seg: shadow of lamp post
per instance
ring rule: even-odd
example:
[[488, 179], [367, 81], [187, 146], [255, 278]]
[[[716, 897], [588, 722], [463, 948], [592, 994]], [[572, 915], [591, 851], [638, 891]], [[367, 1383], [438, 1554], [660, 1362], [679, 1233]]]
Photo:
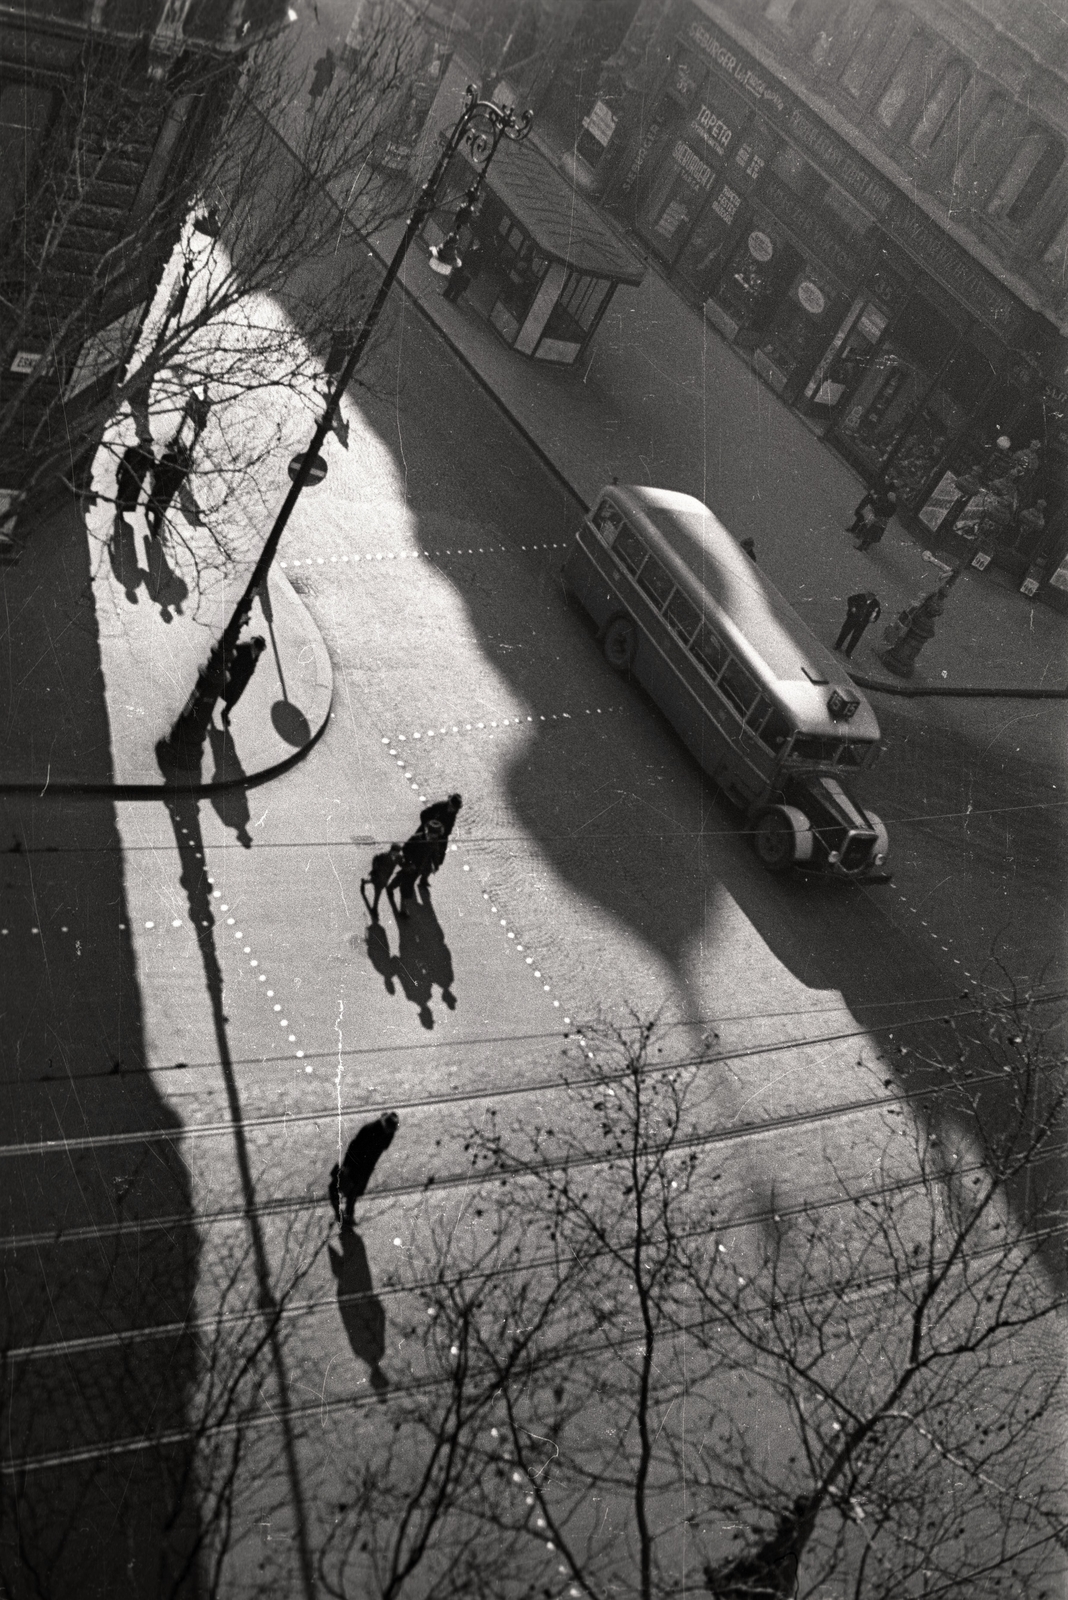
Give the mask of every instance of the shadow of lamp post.
[[[399, 243], [325, 404], [325, 409], [306, 450], [295, 459], [292, 484], [276, 518], [237, 607], [201, 672], [195, 687], [168, 738], [159, 746], [162, 759], [179, 767], [197, 763], [216, 702], [225, 687], [228, 661], [248, 620], [255, 597], [264, 587], [283, 533], [302, 490], [314, 478], [318, 452], [332, 426], [342, 397], [359, 363], [413, 239], [435, 207], [437, 192], [453, 157], [464, 142], [478, 175], [457, 215], [457, 225], [470, 218], [482, 181], [502, 138], [519, 141], [528, 136], [534, 117], [530, 110], [517, 117], [513, 109], [480, 99], [476, 85], [467, 85], [462, 113], [445, 139], [435, 167], [421, 189]], [[447, 274], [460, 265], [455, 230], [430, 259], [435, 271]]]

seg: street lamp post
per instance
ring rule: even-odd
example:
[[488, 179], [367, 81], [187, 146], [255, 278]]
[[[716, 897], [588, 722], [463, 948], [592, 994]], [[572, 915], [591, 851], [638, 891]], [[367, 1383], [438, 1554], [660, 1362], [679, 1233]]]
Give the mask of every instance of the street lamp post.
[[167, 754], [180, 762], [183, 751], [197, 753], [201, 748], [216, 702], [225, 687], [227, 663], [248, 620], [256, 594], [265, 583], [283, 533], [300, 494], [311, 477], [318, 452], [332, 426], [338, 406], [359, 363], [412, 242], [434, 207], [439, 186], [453, 157], [465, 141], [478, 175], [461, 209], [470, 217], [482, 182], [502, 137], [517, 142], [528, 136], [534, 117], [529, 109], [517, 117], [513, 109], [480, 99], [477, 85], [467, 85], [462, 113], [447, 137], [432, 172], [423, 185], [391, 261], [325, 404], [325, 408], [235, 611], [200, 674], [196, 686], [165, 744]]

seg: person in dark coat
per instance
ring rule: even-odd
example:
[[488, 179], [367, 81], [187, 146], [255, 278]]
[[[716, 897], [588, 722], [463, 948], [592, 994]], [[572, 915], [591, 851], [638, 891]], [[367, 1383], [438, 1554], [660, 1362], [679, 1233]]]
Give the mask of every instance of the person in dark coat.
[[147, 517], [150, 535], [158, 537], [168, 509], [189, 475], [192, 464], [192, 455], [187, 445], [177, 442], [165, 451], [153, 474], [152, 487], [147, 503]]
[[[439, 851], [444, 851], [444, 834], [440, 822], [431, 819], [406, 841], [402, 848], [401, 858], [395, 878], [387, 887], [387, 894], [395, 914], [399, 918], [407, 916], [406, 902], [413, 900], [417, 880], [426, 889], [430, 873], [436, 870]], [[399, 908], [393, 898], [393, 889], [398, 890], [400, 902]]]
[[252, 677], [259, 659], [266, 648], [266, 640], [261, 636], [256, 636], [249, 640], [238, 644], [229, 655], [222, 697], [223, 705], [221, 719], [224, 726], [228, 726], [232, 710], [241, 697]]
[[156, 464], [152, 450], [139, 442], [128, 447], [123, 453], [117, 469], [115, 503], [117, 513], [120, 517], [135, 509], [138, 504], [146, 478]]
[[[370, 874], [360, 880], [360, 891], [373, 921], [378, 922], [378, 906], [383, 891], [387, 890], [390, 883], [401, 864], [403, 853], [400, 843], [391, 843], [386, 851], [376, 854], [372, 859]], [[373, 904], [367, 901], [366, 887], [369, 883], [374, 891]]]
[[436, 851], [432, 870], [436, 870], [443, 864], [447, 850], [447, 845], [458, 813], [462, 806], [462, 797], [458, 792], [448, 795], [446, 800], [433, 803], [420, 813], [420, 826], [424, 831], [432, 822], [439, 824], [443, 831], [442, 836]]
[[881, 614], [880, 602], [874, 592], [866, 591], [848, 596], [846, 618], [833, 648], [850, 658], [869, 624], [877, 620]]
[[336, 1219], [342, 1223], [341, 1200], [344, 1199], [344, 1219], [346, 1224], [352, 1225], [355, 1201], [363, 1195], [379, 1158], [390, 1145], [399, 1124], [399, 1117], [395, 1111], [388, 1111], [362, 1126], [348, 1146], [342, 1162], [333, 1166], [328, 1187], [328, 1194]]
[[880, 541], [896, 509], [898, 496], [895, 489], [887, 483], [885, 479], [880, 478], [877, 482], [860, 501], [854, 511], [852, 524], [847, 530], [858, 538], [857, 548], [863, 550]]
[[473, 236], [462, 251], [461, 265], [452, 269], [443, 292], [443, 298], [453, 303], [458, 302], [478, 273], [482, 247], [477, 237]]

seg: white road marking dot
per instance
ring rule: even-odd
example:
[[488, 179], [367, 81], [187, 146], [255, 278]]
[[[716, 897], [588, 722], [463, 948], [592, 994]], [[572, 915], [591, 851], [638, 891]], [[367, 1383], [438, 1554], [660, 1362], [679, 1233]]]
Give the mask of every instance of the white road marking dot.
[[313, 1065], [309, 1063], [305, 1065], [305, 1070], [306, 1074], [312, 1074], [314, 1070]]
[[[153, 921], [145, 921], [145, 929], [153, 929], [155, 925]], [[37, 929], [31, 929], [31, 932], [37, 932]]]
[[[171, 926], [177, 928], [181, 926], [181, 919], [176, 918], [172, 919]], [[67, 931], [65, 928], [61, 931]]]
[[463, 869], [465, 872], [470, 871], [470, 867], [468, 864], [464, 864]]
[[254, 958], [249, 962], [250, 967], [257, 967], [259, 964], [258, 959]]
[[266, 982], [266, 975], [262, 974], [258, 974], [258, 981]]
[[276, 1011], [281, 1011], [281, 1006], [276, 1003], [272, 1009]]

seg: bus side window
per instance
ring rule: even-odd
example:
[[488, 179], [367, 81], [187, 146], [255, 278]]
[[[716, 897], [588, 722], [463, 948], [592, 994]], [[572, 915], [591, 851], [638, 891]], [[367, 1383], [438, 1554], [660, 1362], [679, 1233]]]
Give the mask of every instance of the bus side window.
[[674, 586], [674, 580], [662, 564], [650, 554], [642, 567], [639, 581], [640, 587], [648, 594], [658, 609], [662, 608]]
[[792, 730], [789, 721], [779, 707], [772, 707], [768, 716], [759, 730], [759, 739], [773, 750], [777, 751], [781, 749], [789, 737]]
[[726, 665], [718, 685], [721, 691], [743, 717], [748, 712], [758, 692], [757, 683], [740, 663], [732, 658]]
[[612, 547], [614, 553], [619, 560], [630, 572], [637, 574], [647, 554], [645, 547], [637, 536], [626, 523], [623, 523], [616, 534]]
[[693, 636], [700, 621], [700, 613], [681, 590], [676, 590], [665, 611], [665, 616], [669, 626], [684, 641], [689, 641]]
[[609, 543], [623, 524], [623, 517], [619, 509], [607, 500], [603, 500], [592, 514], [590, 520], [597, 532]]
[[728, 658], [728, 653], [723, 643], [706, 621], [700, 627], [690, 646], [691, 651], [710, 676], [715, 680]]

